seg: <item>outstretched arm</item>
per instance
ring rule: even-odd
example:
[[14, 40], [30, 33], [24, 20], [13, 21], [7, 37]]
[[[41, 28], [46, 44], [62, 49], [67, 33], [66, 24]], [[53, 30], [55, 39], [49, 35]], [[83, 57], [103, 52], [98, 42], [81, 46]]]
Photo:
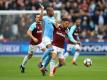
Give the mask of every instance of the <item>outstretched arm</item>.
[[40, 19], [41, 21], [43, 18], [43, 14], [44, 16], [43, 10], [44, 12], [44, 7], [40, 2], [39, 4], [41, 8]]
[[75, 30], [75, 26], [72, 26], [69, 32], [68, 33], [68, 38], [69, 38], [71, 42], [76, 43], [78, 42], [73, 38], [73, 34]]

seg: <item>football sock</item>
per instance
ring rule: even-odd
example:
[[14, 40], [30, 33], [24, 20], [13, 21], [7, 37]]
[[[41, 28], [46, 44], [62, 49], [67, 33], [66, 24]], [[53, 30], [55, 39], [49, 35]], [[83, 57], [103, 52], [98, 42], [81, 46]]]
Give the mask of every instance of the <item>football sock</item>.
[[25, 66], [29, 59], [28, 60], [28, 56], [29, 55], [25, 56], [22, 63], [22, 67], [26, 67]]
[[50, 73], [53, 73], [53, 70], [55, 66], [55, 60], [53, 59], [51, 59], [50, 64]]
[[49, 63], [51, 59], [51, 56], [49, 54], [43, 61], [43, 67], [46, 68]]
[[64, 55], [65, 60], [69, 55], [69, 53], [67, 51]]
[[76, 61], [76, 59], [77, 59], [79, 55], [79, 51], [76, 51], [74, 55], [73, 60]]

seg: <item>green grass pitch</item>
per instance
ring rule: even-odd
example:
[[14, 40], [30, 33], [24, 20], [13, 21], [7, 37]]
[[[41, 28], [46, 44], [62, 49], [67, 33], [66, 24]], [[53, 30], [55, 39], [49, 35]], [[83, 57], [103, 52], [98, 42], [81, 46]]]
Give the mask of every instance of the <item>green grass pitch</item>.
[[[34, 57], [30, 60], [26, 66], [26, 72], [24, 74], [20, 73], [20, 71], [19, 66], [23, 59], [23, 57], [15, 56], [11, 57], [13, 56], [0, 56], [0, 80], [107, 80], [107, 56], [80, 56], [78, 59], [78, 66], [75, 66], [71, 64], [71, 57], [68, 57], [66, 61], [66, 65], [61, 68], [58, 70], [57, 71], [54, 77], [49, 77], [49, 73], [47, 73], [47, 75], [43, 77], [40, 72], [37, 66], [37, 64], [40, 58], [38, 57]], [[83, 62], [84, 58], [88, 58], [87, 57], [91, 58], [93, 62], [92, 66], [88, 68], [83, 65]]]

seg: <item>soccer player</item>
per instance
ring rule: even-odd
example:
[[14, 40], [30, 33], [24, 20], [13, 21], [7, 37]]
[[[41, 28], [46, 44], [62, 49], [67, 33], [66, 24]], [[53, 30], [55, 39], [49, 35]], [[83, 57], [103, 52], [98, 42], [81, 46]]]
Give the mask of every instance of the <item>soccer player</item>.
[[[26, 72], [25, 71], [25, 66], [28, 61], [32, 56], [36, 50], [36, 49], [41, 48], [39, 46], [42, 40], [42, 30], [41, 19], [43, 15], [43, 12], [44, 8], [45, 7], [41, 6], [41, 16], [40, 14], [36, 14], [35, 17], [35, 22], [32, 24], [31, 25], [28, 30], [27, 33], [27, 34], [31, 39], [29, 44], [28, 55], [25, 56], [20, 67], [22, 73]], [[44, 50], [43, 47], [42, 50]]]
[[64, 59], [64, 54], [63, 56], [64, 50], [64, 46], [66, 31], [67, 28], [70, 24], [70, 19], [66, 18], [63, 18], [62, 21], [61, 27], [60, 25], [59, 27], [55, 29], [53, 43], [53, 47], [56, 54], [57, 52], [56, 56], [57, 55], [59, 60], [59, 64], [56, 65], [56, 67], [55, 65], [53, 69], [50, 68], [50, 76], [54, 76], [55, 73], [57, 68], [59, 68], [63, 66], [65, 62]]
[[[51, 59], [50, 55], [51, 57], [52, 55], [52, 59], [54, 59], [54, 54], [53, 50], [52, 45], [53, 38], [54, 28], [57, 27], [58, 24], [57, 23], [54, 16], [54, 11], [52, 7], [47, 7], [46, 11], [47, 13], [47, 14], [45, 17], [44, 15], [42, 19], [43, 23], [43, 34], [42, 43], [41, 44], [48, 49], [45, 50], [47, 51], [45, 51], [43, 56], [39, 65], [40, 69], [44, 76], [45, 74], [45, 72], [44, 71], [47, 66], [49, 63]], [[51, 65], [54, 65], [54, 60], [52, 60]]]
[[81, 19], [80, 18], [76, 18], [73, 25], [68, 28], [67, 37], [69, 38], [66, 39], [67, 45], [67, 49], [68, 53], [67, 51], [64, 56], [66, 57], [68, 54], [69, 51], [70, 53], [73, 47], [75, 50], [75, 52], [72, 60], [72, 64], [76, 65], [76, 61], [80, 53], [81, 48], [80, 43], [79, 35], [80, 33], [80, 27]]

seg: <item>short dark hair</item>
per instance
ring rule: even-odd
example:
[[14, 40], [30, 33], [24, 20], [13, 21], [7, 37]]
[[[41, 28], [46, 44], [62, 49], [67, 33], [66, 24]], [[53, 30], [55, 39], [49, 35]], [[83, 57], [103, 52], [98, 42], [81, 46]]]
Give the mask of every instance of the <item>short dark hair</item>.
[[36, 14], [34, 14], [34, 19], [37, 15], [41, 15], [38, 13]]
[[70, 23], [71, 19], [67, 18], [62, 18], [62, 21], [69, 21]]
[[81, 19], [81, 17], [72, 17], [72, 21], [75, 22], [79, 19]]
[[48, 12], [50, 8], [54, 8], [52, 6], [49, 6], [46, 8], [46, 12]]

